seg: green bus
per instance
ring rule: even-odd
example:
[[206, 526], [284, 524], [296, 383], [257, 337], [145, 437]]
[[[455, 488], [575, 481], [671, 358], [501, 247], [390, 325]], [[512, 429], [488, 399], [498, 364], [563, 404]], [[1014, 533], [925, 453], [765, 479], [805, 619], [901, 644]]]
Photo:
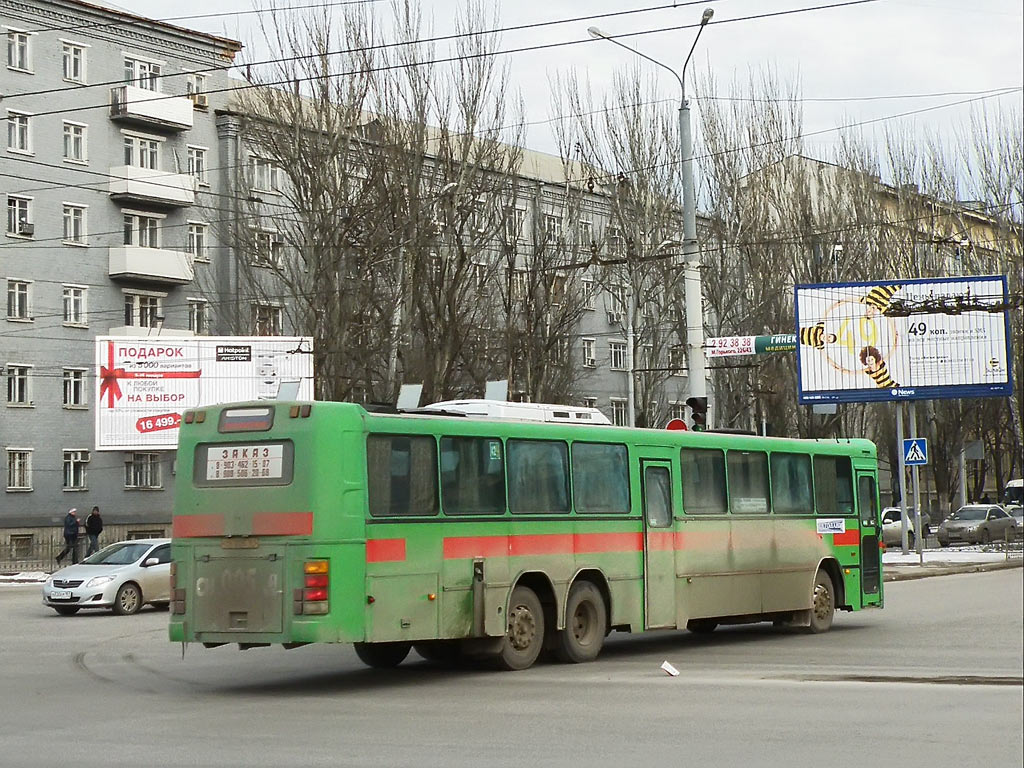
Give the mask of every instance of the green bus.
[[594, 660], [609, 632], [684, 628], [705, 633], [722, 624], [769, 621], [822, 633], [830, 628], [835, 612], [882, 606], [876, 449], [868, 440], [802, 440], [717, 433], [623, 428], [605, 425], [469, 417], [445, 412], [372, 413], [353, 403], [260, 401], [207, 407], [184, 413], [178, 450], [172, 553], [170, 640], [213, 647], [235, 642], [242, 649], [273, 644], [352, 643], [363, 662], [381, 668], [400, 664], [412, 648], [432, 661], [483, 657], [506, 669], [527, 669], [543, 650], [569, 663]]

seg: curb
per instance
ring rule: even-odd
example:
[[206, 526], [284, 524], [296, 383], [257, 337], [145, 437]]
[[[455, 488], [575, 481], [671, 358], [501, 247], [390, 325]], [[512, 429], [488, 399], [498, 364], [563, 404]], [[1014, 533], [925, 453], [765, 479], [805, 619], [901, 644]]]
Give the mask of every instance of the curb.
[[[993, 571], [1024, 567], [1024, 560], [1013, 560], [1008, 561], [973, 564], [930, 566], [906, 565], [889, 567], [894, 571], [884, 572], [884, 582], [914, 580], [936, 576]], [[902, 570], [894, 570], [898, 568]]]

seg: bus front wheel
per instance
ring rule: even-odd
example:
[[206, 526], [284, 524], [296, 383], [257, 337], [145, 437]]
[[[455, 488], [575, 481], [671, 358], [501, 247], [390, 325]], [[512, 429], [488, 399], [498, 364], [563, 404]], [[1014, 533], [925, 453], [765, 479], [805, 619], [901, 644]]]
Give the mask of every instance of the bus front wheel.
[[810, 612], [810, 622], [807, 629], [812, 633], [821, 633], [826, 632], [830, 629], [833, 622], [835, 607], [835, 588], [831, 577], [825, 570], [819, 569], [815, 578], [812, 594], [812, 602]]
[[603, 597], [593, 583], [586, 581], [579, 581], [571, 588], [566, 607], [566, 627], [558, 633], [557, 655], [561, 661], [572, 663], [582, 663], [594, 660], [600, 652], [607, 629], [607, 617]]
[[500, 668], [512, 671], [526, 669], [534, 663], [542, 650], [545, 630], [543, 609], [534, 591], [524, 586], [518, 586], [512, 591], [507, 617], [507, 631], [502, 643], [496, 662]]
[[411, 650], [411, 644], [404, 642], [387, 642], [385, 643], [355, 643], [354, 647], [357, 655], [362, 662], [373, 668], [394, 668], [403, 662]]

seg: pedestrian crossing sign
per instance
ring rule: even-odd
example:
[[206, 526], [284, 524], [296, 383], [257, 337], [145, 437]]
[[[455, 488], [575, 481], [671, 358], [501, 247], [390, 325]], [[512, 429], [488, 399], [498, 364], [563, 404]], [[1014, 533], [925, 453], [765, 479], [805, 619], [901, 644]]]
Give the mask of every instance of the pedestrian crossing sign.
[[903, 448], [904, 464], [908, 466], [928, 465], [927, 448], [927, 438], [912, 438], [903, 440]]

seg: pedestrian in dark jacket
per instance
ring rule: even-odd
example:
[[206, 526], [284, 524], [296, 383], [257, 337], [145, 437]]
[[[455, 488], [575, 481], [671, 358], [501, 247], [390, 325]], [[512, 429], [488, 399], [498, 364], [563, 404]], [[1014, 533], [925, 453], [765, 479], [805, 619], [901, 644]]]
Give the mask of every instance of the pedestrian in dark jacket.
[[74, 564], [78, 562], [77, 542], [79, 534], [79, 521], [76, 514], [77, 509], [73, 508], [68, 511], [63, 522], [63, 535], [66, 546], [56, 557], [56, 561], [59, 565], [61, 560], [70, 553]]
[[89, 542], [86, 556], [92, 555], [99, 550], [98, 539], [103, 529], [103, 523], [98, 506], [94, 506], [85, 521], [85, 531], [88, 537]]

